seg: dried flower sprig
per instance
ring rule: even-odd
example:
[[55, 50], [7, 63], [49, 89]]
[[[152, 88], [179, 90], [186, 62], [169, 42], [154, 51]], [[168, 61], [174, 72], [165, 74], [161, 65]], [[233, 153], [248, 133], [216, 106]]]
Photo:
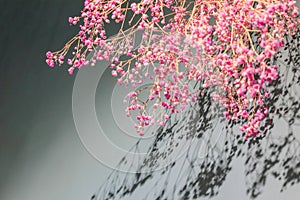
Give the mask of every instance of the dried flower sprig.
[[[140, 112], [135, 127], [142, 136], [144, 127], [156, 123], [164, 125], [171, 115], [178, 112], [191, 102], [195, 101], [201, 91], [191, 92], [188, 85], [189, 79], [202, 83], [201, 87], [215, 87], [213, 98], [226, 108], [224, 114], [228, 120], [234, 120], [241, 123], [240, 130], [246, 133], [246, 138], [258, 135], [261, 122], [268, 114], [268, 109], [265, 105], [265, 101], [269, 98], [268, 84], [279, 77], [277, 66], [269, 64], [269, 60], [278, 52], [280, 47], [284, 46], [284, 37], [295, 33], [299, 27], [298, 12], [295, 1], [289, 0], [197, 0], [193, 1], [185, 0], [142, 0], [138, 1], [122, 0], [85, 0], [84, 7], [80, 16], [69, 18], [69, 24], [74, 25], [81, 23], [79, 33], [68, 42], [61, 51], [46, 53], [48, 66], [54, 67], [55, 64], [62, 65], [68, 52], [73, 48], [71, 57], [66, 61], [70, 65], [69, 73], [73, 74], [74, 70], [84, 65], [95, 65], [96, 61], [103, 60], [108, 60], [112, 69], [112, 75], [118, 78], [118, 83], [127, 85], [131, 84], [135, 87], [143, 83], [145, 79], [153, 80], [153, 85], [149, 90], [148, 100], [144, 102], [138, 101], [138, 94], [134, 91], [128, 94], [129, 105], [126, 110], [128, 117], [131, 111], [136, 110]], [[106, 25], [116, 25], [119, 24], [119, 32], [113, 37], [108, 37], [105, 29]], [[153, 108], [163, 110], [162, 112], [147, 113], [145, 108], [149, 102], [153, 102]], [[135, 36], [138, 31], [143, 31], [142, 41], [137, 45], [135, 41]], [[87, 59], [88, 53], [92, 54], [91, 58]]]

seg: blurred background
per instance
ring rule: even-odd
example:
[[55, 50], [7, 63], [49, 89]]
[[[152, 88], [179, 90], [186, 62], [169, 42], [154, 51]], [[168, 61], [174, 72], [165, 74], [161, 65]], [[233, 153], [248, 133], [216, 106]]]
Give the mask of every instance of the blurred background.
[[[78, 31], [77, 27], [70, 27], [68, 23], [68, 17], [80, 14], [84, 0], [20, 0], [8, 1], [0, 0], [0, 6], [1, 10], [0, 15], [0, 70], [0, 162], [0, 200], [34, 200], [38, 199], [49, 200], [56, 200], [65, 199], [80, 200], [89, 199], [104, 181], [112, 170], [100, 163], [89, 154], [80, 141], [74, 123], [72, 113], [72, 92], [75, 76], [70, 76], [64, 67], [49, 68], [45, 63], [45, 52], [49, 50], [56, 50], [61, 48], [68, 39]], [[213, 199], [248, 199], [245, 193], [243, 163], [239, 160], [234, 162], [233, 169], [225, 183], [221, 188], [220, 195]], [[264, 192], [258, 199], [275, 199], [282, 200], [299, 199], [300, 193], [299, 185], [290, 188], [283, 193], [279, 192], [280, 186], [271, 180], [267, 185]]]
[[0, 6], [1, 7], [0, 20], [1, 28], [0, 47], [0, 101], [1, 105], [0, 116], [0, 199], [5, 200], [29, 199], [33, 200], [38, 199], [89, 199], [90, 197], [104, 180], [110, 170], [102, 165], [90, 156], [81, 144], [74, 125], [72, 114], [72, 92], [75, 76], [69, 76], [65, 68], [49, 68], [45, 63], [45, 52], [49, 50], [57, 50], [77, 32], [78, 28], [69, 26], [67, 17], [79, 14], [83, 4], [83, 0], [29, 0], [1, 1]]

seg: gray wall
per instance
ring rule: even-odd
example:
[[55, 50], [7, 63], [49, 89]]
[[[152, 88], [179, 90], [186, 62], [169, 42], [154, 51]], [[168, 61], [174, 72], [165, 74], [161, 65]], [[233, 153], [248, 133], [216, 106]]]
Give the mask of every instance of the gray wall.
[[79, 13], [84, 1], [64, 0], [16, 0], [14, 1], [1, 1], [0, 22], [1, 26], [0, 49], [0, 101], [1, 105], [0, 116], [0, 199], [6, 200], [29, 199], [33, 200], [38, 199], [88, 199], [104, 180], [109, 169], [100, 164], [88, 154], [80, 142], [73, 122], [71, 106], [74, 77], [67, 74], [66, 69], [59, 68], [51, 69], [46, 66], [44, 53], [48, 50], [55, 50], [61, 47], [78, 29], [70, 28], [67, 21], [68, 17]]
[[[73, 120], [72, 111], [72, 92], [75, 76], [69, 76], [64, 68], [49, 69], [44, 62], [44, 53], [48, 50], [55, 50], [62, 46], [72, 34], [76, 33], [77, 28], [70, 28], [67, 22], [68, 16], [79, 14], [84, 0], [20, 0], [8, 1], [1, 0], [0, 5], [1, 9], [0, 16], [1, 23], [0, 52], [0, 101], [1, 105], [0, 114], [0, 200], [34, 200], [38, 199], [47, 200], [71, 199], [76, 200], [88, 199], [104, 181], [111, 170], [98, 162], [85, 149], [78, 137]], [[244, 183], [243, 165], [240, 161], [236, 161], [232, 172], [221, 189], [220, 195], [214, 199], [246, 199]], [[279, 194], [279, 186], [272, 182], [266, 187], [266, 191], [259, 199], [298, 199], [300, 193], [299, 186], [291, 188], [285, 193]], [[114, 157], [115, 162], [120, 158]]]

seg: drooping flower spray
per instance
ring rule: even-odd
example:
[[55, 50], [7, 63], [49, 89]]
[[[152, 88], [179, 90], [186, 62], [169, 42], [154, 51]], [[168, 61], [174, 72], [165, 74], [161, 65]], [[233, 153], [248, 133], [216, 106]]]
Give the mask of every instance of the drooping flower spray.
[[[81, 15], [69, 18], [69, 24], [74, 25], [80, 24], [80, 31], [59, 51], [46, 53], [48, 65], [52, 67], [56, 64], [61, 65], [67, 60], [70, 74], [84, 65], [95, 65], [96, 61], [109, 60], [113, 75], [118, 79], [118, 83], [125, 85], [130, 84], [134, 87], [143, 84], [145, 79], [152, 80], [153, 84], [149, 91], [148, 100], [143, 102], [138, 100], [138, 91], [133, 91], [128, 94], [128, 106], [126, 110], [128, 117], [133, 110], [138, 111], [136, 128], [142, 136], [144, 127], [155, 123], [164, 125], [171, 115], [182, 110], [191, 102], [195, 102], [201, 92], [201, 88], [214, 87], [213, 99], [224, 106], [225, 110], [224, 114], [228, 120], [233, 120], [241, 124], [240, 130], [245, 133], [246, 138], [256, 136], [259, 132], [261, 123], [268, 114], [268, 108], [265, 103], [269, 97], [268, 84], [278, 78], [278, 68], [269, 62], [284, 44], [286, 36], [293, 35], [299, 28], [298, 9], [295, 1], [289, 0], [194, 0], [141, 0], [137, 1], [129, 0], [85, 0]], [[106, 30], [107, 25], [118, 26], [120, 31], [115, 35], [108, 38]], [[200, 83], [200, 91], [190, 91], [188, 84], [190, 80]], [[135, 45], [135, 35], [136, 31], [142, 31], [143, 35], [139, 45]], [[154, 113], [148, 113], [146, 107], [151, 104]], [[93, 56], [87, 60], [88, 53]]]

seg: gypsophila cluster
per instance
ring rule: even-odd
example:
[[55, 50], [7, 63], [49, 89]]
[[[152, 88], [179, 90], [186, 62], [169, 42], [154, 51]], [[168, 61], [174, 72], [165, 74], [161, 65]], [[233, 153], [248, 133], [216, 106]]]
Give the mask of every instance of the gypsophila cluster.
[[[233, 120], [241, 123], [240, 130], [245, 133], [246, 138], [258, 135], [262, 120], [268, 115], [268, 107], [264, 104], [270, 95], [268, 91], [268, 84], [279, 77], [277, 66], [269, 64], [269, 60], [278, 52], [279, 48], [284, 46], [284, 36], [293, 35], [297, 30], [299, 25], [297, 2], [290, 0], [197, 0], [193, 1], [183, 0], [142, 0], [138, 1], [118, 0], [85, 0], [83, 9], [80, 16], [70, 17], [68, 22], [72, 25], [80, 24], [80, 32], [68, 42], [62, 50], [55, 52], [46, 52], [47, 64], [53, 68], [55, 64], [62, 65], [67, 57], [68, 68], [69, 73], [73, 75], [74, 70], [87, 65], [95, 65], [96, 61], [106, 60], [110, 61], [110, 67], [119, 84], [137, 86], [143, 84], [146, 79], [153, 80], [153, 85], [149, 90], [149, 95], [146, 101], [139, 101], [139, 92], [133, 91], [128, 94], [128, 105], [126, 112], [128, 117], [132, 111], [138, 111], [136, 128], [142, 136], [144, 127], [155, 123], [164, 125], [171, 115], [184, 109], [187, 105], [196, 100], [201, 91], [191, 91], [188, 85], [189, 81], [196, 81], [202, 84], [200, 88], [214, 87], [213, 99], [224, 106], [225, 110], [224, 114], [228, 120]], [[108, 37], [105, 28], [108, 24], [116, 26], [119, 24], [120, 30], [114, 37]], [[140, 44], [135, 44], [135, 35], [137, 31], [142, 31], [143, 35]], [[153, 113], [148, 113], [146, 107], [151, 104]], [[90, 59], [86, 59], [88, 54], [92, 55]], [[67, 56], [69, 51], [73, 55]]]

